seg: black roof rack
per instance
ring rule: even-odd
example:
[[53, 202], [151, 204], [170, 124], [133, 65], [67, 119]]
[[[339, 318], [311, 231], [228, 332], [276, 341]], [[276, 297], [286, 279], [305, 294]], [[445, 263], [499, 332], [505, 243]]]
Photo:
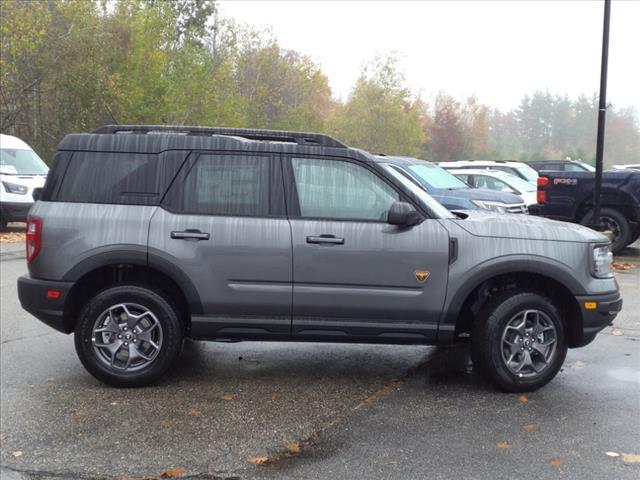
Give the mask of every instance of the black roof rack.
[[214, 135], [235, 136], [258, 141], [289, 142], [307, 146], [317, 146], [341, 148], [348, 148], [345, 144], [327, 135], [322, 134], [286, 131], [213, 127], [181, 126], [161, 125], [106, 125], [93, 131], [97, 134], [142, 134], [169, 133], [192, 136], [209, 136]]

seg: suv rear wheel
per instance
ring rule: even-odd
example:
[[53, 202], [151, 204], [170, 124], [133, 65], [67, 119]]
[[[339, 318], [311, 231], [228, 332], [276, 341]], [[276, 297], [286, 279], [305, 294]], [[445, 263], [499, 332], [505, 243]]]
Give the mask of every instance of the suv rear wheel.
[[81, 311], [75, 331], [75, 344], [77, 353], [84, 366], [94, 377], [107, 384], [119, 387], [137, 387], [146, 385], [160, 378], [170, 367], [180, 353], [182, 342], [182, 326], [176, 311], [165, 298], [156, 292], [142, 287], [129, 285], [110, 288], [95, 295]]
[[499, 295], [483, 309], [473, 327], [471, 346], [474, 367], [486, 378], [501, 389], [510, 392], [530, 391], [538, 389], [554, 378], [564, 361], [567, 350], [564, 331], [564, 325], [559, 311], [551, 300], [537, 293], [521, 291], [510, 291]]

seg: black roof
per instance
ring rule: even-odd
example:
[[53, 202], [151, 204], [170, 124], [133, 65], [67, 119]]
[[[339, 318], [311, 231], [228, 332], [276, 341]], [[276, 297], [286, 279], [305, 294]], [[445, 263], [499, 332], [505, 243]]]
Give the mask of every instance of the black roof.
[[70, 134], [64, 137], [58, 146], [58, 150], [83, 151], [112, 151], [138, 153], [157, 153], [167, 150], [196, 150], [241, 151], [320, 154], [338, 156], [344, 156], [346, 152], [358, 152], [369, 160], [370, 156], [359, 150], [350, 148], [343, 143], [327, 135], [314, 133], [287, 131], [214, 127], [179, 126], [161, 125], [109, 125], [99, 128], [91, 133]]

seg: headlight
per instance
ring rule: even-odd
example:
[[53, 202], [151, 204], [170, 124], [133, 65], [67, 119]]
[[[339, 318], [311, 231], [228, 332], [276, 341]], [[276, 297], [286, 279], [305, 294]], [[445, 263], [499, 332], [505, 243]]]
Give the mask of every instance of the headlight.
[[609, 250], [609, 246], [594, 246], [592, 253], [592, 275], [597, 278], [607, 278], [612, 276], [611, 266], [612, 260], [612, 254]]
[[28, 191], [28, 187], [21, 185], [14, 184], [6, 182], [3, 181], [2, 183], [7, 193], [18, 194], [23, 195], [27, 193]]
[[479, 207], [479, 208], [497, 212], [502, 213], [507, 213], [507, 207], [505, 203], [499, 202], [490, 201], [476, 200], [472, 200], [472, 203]]

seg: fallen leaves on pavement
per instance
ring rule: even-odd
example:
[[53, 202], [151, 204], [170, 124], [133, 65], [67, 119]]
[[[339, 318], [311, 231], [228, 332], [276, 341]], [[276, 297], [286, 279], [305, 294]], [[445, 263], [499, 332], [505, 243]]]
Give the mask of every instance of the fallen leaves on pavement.
[[621, 330], [616, 328], [614, 328], [611, 333], [615, 336], [622, 336], [623, 334]]
[[187, 415], [193, 417], [198, 417], [202, 415], [202, 411], [201, 413], [199, 410], [192, 408], [187, 411]]
[[23, 452], [21, 451], [15, 451], [11, 454], [16, 458], [22, 456], [23, 454]]
[[185, 470], [181, 468], [171, 468], [161, 473], [160, 477], [164, 479], [178, 478], [182, 476], [185, 472]]
[[25, 241], [25, 232], [2, 232], [0, 235], [0, 243], [19, 243]]
[[571, 366], [572, 369], [579, 369], [584, 367], [585, 365], [585, 363], [581, 361], [577, 360], [579, 361], [574, 362]]
[[222, 401], [223, 400], [228, 401], [232, 401], [236, 399], [236, 395], [231, 393], [227, 393], [221, 396]]
[[266, 464], [269, 460], [269, 457], [266, 455], [260, 455], [256, 456], [252, 456], [247, 458], [247, 461], [255, 465], [262, 465]]
[[296, 454], [300, 453], [301, 450], [300, 445], [298, 442], [292, 442], [288, 444], [287, 447], [288, 452], [292, 454]]
[[635, 464], [640, 463], [640, 454], [627, 454], [623, 453], [622, 456], [623, 463], [628, 464]]
[[160, 428], [165, 429], [172, 427], [170, 422], [166, 420], [162, 420], [161, 422], [160, 420]]
[[510, 445], [505, 441], [500, 441], [496, 443], [496, 448], [501, 449], [506, 449], [510, 448]]
[[529, 400], [526, 395], [522, 394], [520, 394], [517, 398], [518, 401], [524, 404], [528, 404], [529, 402]]
[[539, 429], [539, 425], [535, 424], [528, 424], [523, 427], [523, 429], [527, 432], [531, 432], [538, 431]]
[[559, 467], [561, 464], [561, 460], [557, 458], [551, 458], [547, 460], [547, 462], [548, 464], [555, 467]]
[[620, 454], [616, 452], [610, 451], [606, 451], [605, 454], [610, 457], [620, 457]]
[[613, 262], [611, 265], [612, 269], [616, 270], [623, 271], [634, 269], [640, 267], [640, 264], [627, 262]]

